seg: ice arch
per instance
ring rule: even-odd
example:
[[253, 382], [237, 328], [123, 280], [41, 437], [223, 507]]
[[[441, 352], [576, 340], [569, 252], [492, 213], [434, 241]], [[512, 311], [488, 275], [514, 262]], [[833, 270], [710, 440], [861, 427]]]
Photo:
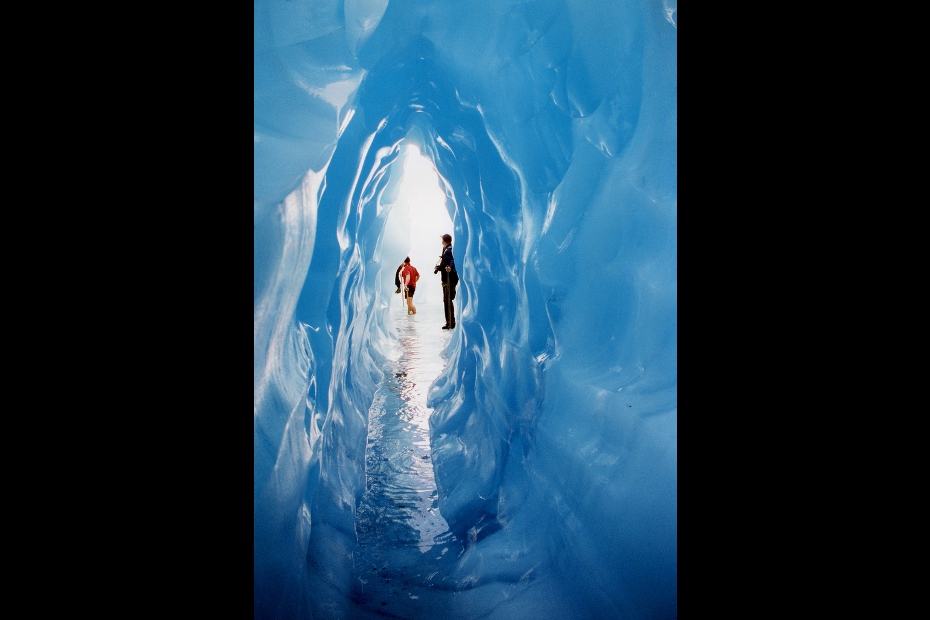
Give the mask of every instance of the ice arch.
[[367, 409], [380, 373], [377, 362], [390, 332], [383, 319], [394, 265], [381, 263], [383, 228], [398, 179], [390, 170], [407, 140], [432, 159], [444, 183], [463, 280], [451, 365], [433, 388], [431, 438], [443, 517], [469, 543], [456, 568], [457, 587], [442, 615], [459, 618], [674, 617], [676, 613], [676, 348], [675, 22], [668, 2], [626, 1], [604, 5], [576, 0], [444, 2], [425, 0], [355, 2], [260, 0], [255, 2], [255, 479], [255, 617], [260, 618], [351, 617], [351, 547], [355, 503], [362, 492]]

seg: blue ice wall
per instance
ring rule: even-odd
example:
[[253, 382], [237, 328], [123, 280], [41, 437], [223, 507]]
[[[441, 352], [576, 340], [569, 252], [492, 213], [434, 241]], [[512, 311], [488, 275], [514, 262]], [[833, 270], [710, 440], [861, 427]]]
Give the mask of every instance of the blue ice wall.
[[349, 618], [355, 507], [363, 491], [367, 414], [380, 374], [378, 362], [391, 335], [385, 313], [392, 294], [394, 256], [382, 264], [382, 235], [398, 180], [392, 166], [407, 139], [433, 160], [446, 188], [457, 260], [462, 274], [450, 364], [431, 390], [431, 442], [442, 516], [468, 544], [456, 568], [456, 590], [445, 615], [455, 618], [669, 618], [677, 616], [677, 346], [676, 297], [677, 221], [676, 6], [668, 1], [349, 0], [255, 0], [254, 318], [255, 618]]

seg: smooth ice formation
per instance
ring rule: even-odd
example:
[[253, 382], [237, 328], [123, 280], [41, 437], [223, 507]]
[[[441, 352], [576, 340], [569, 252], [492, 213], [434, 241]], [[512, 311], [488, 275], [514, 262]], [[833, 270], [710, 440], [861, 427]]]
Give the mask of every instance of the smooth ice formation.
[[[460, 0], [255, 0], [254, 37], [254, 616], [265, 620], [380, 617], [503, 620], [669, 618], [677, 617], [677, 130], [676, 95], [677, 5], [669, 0]], [[444, 333], [432, 262], [440, 251], [438, 239], [429, 240], [434, 255], [422, 258], [407, 224], [422, 208], [449, 219], [459, 275], [456, 330]], [[407, 253], [433, 287], [411, 327], [393, 288], [394, 269]], [[422, 153], [438, 175], [424, 206], [406, 197], [405, 173]]]

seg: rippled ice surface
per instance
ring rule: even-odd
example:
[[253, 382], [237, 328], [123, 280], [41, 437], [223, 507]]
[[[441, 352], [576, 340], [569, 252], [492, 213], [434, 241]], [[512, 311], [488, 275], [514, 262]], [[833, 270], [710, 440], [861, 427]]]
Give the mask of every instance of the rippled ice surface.
[[354, 554], [355, 577], [352, 595], [354, 618], [392, 617], [413, 620], [439, 617], [451, 593], [450, 569], [463, 550], [462, 542], [451, 533], [437, 506], [437, 494], [430, 452], [428, 419], [432, 411], [426, 404], [429, 387], [446, 365], [442, 352], [452, 337], [452, 331], [440, 329], [444, 322], [442, 302], [419, 305], [417, 315], [409, 315], [397, 304], [390, 312], [400, 340], [383, 369], [385, 376], [375, 395], [370, 411], [366, 464], [367, 478], [366, 491], [357, 509], [355, 526], [358, 546]]

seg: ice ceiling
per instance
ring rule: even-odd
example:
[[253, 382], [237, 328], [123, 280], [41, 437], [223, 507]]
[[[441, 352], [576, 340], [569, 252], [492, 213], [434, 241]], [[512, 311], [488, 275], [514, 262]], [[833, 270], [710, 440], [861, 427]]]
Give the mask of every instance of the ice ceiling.
[[438, 176], [462, 277], [457, 300], [458, 326], [448, 346], [449, 364], [430, 389], [430, 444], [441, 515], [464, 545], [449, 573], [449, 590], [434, 618], [673, 618], [677, 616], [677, 69], [677, 11], [674, 2], [659, 0], [537, 0], [256, 0], [254, 7], [254, 614], [256, 618], [363, 618], [353, 601], [355, 513], [364, 490], [367, 418], [388, 344], [396, 337], [388, 321], [397, 253], [403, 251], [388, 223], [402, 187], [404, 153], [413, 146], [432, 162]]

